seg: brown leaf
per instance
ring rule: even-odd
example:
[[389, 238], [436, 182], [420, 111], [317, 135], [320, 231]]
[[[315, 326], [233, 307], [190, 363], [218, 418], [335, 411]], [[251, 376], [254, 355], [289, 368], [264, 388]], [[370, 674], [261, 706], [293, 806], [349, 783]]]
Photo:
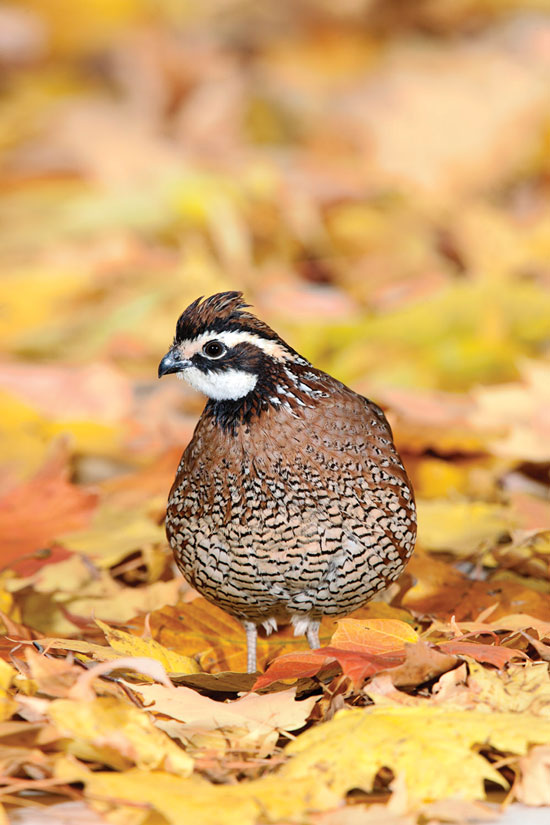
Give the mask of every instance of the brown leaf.
[[403, 663], [388, 672], [394, 686], [416, 686], [433, 679], [456, 666], [458, 659], [449, 652], [441, 652], [436, 648], [423, 641], [418, 641], [416, 644], [405, 644], [405, 659]]
[[439, 643], [436, 645], [441, 651], [460, 656], [468, 656], [479, 662], [493, 665], [499, 668], [503, 667], [514, 658], [526, 659], [528, 658], [524, 652], [520, 650], [508, 648], [496, 645], [489, 645], [463, 641], [459, 640], [451, 640]]
[[497, 581], [473, 581], [449, 565], [420, 552], [413, 555], [407, 569], [417, 580], [414, 586], [404, 594], [402, 606], [419, 613], [448, 619], [454, 616], [457, 621], [474, 620], [489, 607], [496, 606], [490, 618], [495, 620], [502, 616], [518, 613], [528, 614], [535, 619], [548, 620], [548, 596], [531, 588], [519, 586], [515, 582]]

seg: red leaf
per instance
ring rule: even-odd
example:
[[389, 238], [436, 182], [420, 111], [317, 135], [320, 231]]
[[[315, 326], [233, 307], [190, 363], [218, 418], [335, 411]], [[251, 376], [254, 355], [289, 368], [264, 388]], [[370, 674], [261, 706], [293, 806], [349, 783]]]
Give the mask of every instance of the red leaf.
[[34, 553], [23, 557], [12, 562], [10, 566], [16, 571], [18, 576], [23, 577], [27, 577], [31, 576], [47, 564], [54, 564], [65, 560], [74, 554], [72, 552], [58, 545], [52, 545], [51, 547], [38, 550]]
[[340, 666], [344, 675], [348, 676], [355, 685], [359, 685], [366, 679], [382, 670], [398, 666], [405, 660], [405, 650], [398, 650], [379, 655], [366, 654], [359, 651], [344, 650], [334, 647], [325, 647], [312, 651], [307, 651], [282, 655], [273, 661], [265, 673], [257, 679], [252, 690], [264, 688], [279, 680], [304, 678], [316, 675], [327, 665], [336, 660]]
[[[0, 554], [0, 568], [4, 568], [48, 546], [58, 534], [86, 527], [97, 503], [97, 496], [74, 485], [69, 482], [66, 450], [61, 446], [33, 478], [10, 491], [0, 499], [0, 535], [2, 539]], [[32, 571], [52, 560], [46, 556], [43, 560], [38, 557]]]
[[501, 668], [512, 659], [517, 657], [525, 659], [527, 658], [526, 654], [520, 650], [491, 645], [482, 644], [457, 640], [449, 640], [449, 641], [438, 643], [437, 648], [442, 651], [454, 655], [462, 655], [469, 656], [479, 662], [491, 664], [499, 668]]

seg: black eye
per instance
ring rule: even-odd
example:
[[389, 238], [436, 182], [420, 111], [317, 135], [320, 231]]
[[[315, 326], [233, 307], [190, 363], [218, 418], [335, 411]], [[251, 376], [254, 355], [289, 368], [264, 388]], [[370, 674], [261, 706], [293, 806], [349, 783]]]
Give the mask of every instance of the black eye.
[[218, 358], [222, 356], [226, 351], [226, 347], [220, 342], [216, 341], [211, 341], [206, 343], [203, 347], [203, 352], [207, 357], [212, 358]]

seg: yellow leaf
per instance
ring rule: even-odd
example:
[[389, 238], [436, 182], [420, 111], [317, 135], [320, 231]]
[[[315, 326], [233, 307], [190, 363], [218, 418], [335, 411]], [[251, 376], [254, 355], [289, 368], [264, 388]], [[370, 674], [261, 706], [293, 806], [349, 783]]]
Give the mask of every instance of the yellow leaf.
[[96, 565], [103, 568], [110, 568], [131, 554], [144, 548], [165, 543], [165, 535], [164, 526], [156, 523], [143, 507], [121, 509], [105, 504], [98, 509], [90, 529], [64, 534], [61, 540], [63, 545], [93, 560]]
[[281, 792], [282, 785], [279, 778], [269, 776], [258, 780], [231, 785], [213, 784], [196, 775], [183, 779], [160, 771], [128, 770], [121, 773], [89, 771], [83, 767], [65, 760], [56, 764], [56, 777], [69, 782], [83, 782], [91, 801], [101, 800], [102, 811], [108, 801], [118, 813], [126, 800], [129, 804], [145, 803], [164, 816], [169, 825], [188, 823], [195, 825], [251, 825], [266, 821], [294, 821], [300, 812], [310, 810], [326, 810], [337, 805], [340, 801], [337, 795], [317, 780], [298, 780], [292, 784], [291, 792]]
[[132, 813], [132, 807], [124, 807], [125, 800], [130, 806], [137, 803], [145, 804], [163, 816], [170, 825], [181, 825], [185, 823], [200, 825], [256, 825], [261, 809], [254, 798], [240, 793], [238, 787], [225, 785], [213, 785], [199, 776], [182, 779], [165, 772], [133, 769], [121, 773], [88, 771], [84, 767], [65, 760], [56, 764], [56, 777], [69, 782], [84, 782], [85, 792], [93, 806], [99, 804], [102, 812], [106, 809], [116, 811], [126, 822], [126, 812]]
[[21, 481], [31, 475], [43, 464], [48, 450], [49, 440], [46, 423], [43, 418], [30, 406], [8, 393], [0, 391], [0, 449], [3, 465], [13, 471], [13, 475]]
[[532, 662], [527, 666], [523, 664], [508, 664], [505, 670], [490, 670], [474, 661], [468, 660], [469, 674], [467, 684], [476, 707], [490, 711], [512, 711], [550, 718], [550, 678], [547, 664], [543, 662]]
[[16, 674], [15, 670], [6, 662], [0, 658], [0, 722], [9, 719], [17, 710], [17, 704], [11, 697], [8, 692], [13, 679]]
[[468, 489], [469, 475], [471, 471], [472, 464], [468, 465], [451, 462], [432, 457], [422, 458], [418, 465], [416, 476], [415, 492], [418, 497], [428, 499], [454, 496], [458, 493], [467, 495]]
[[[90, 287], [90, 276], [80, 271], [64, 271], [57, 268], [50, 270], [13, 270], [8, 274], [4, 274], [0, 286], [0, 303], [2, 307], [2, 327], [0, 342], [9, 347], [17, 344], [19, 336], [25, 332], [29, 332], [53, 317], [60, 323], [71, 318], [71, 301], [89, 291]], [[34, 300], [29, 301], [29, 294]]]
[[402, 649], [405, 643], [416, 643], [420, 637], [408, 623], [393, 619], [370, 619], [360, 620], [348, 618], [338, 620], [337, 629], [333, 635], [330, 644], [335, 647], [352, 650], [363, 650], [371, 654], [381, 654], [389, 651]]
[[86, 0], [82, 5], [77, 19], [70, 21], [72, 6], [68, 0], [28, 0], [28, 7], [38, 14], [41, 21], [46, 25], [50, 42], [57, 53], [80, 56], [88, 51], [104, 47], [122, 30], [141, 17], [142, 5], [136, 0]]
[[528, 713], [490, 713], [474, 710], [447, 710], [443, 707], [368, 707], [340, 712], [331, 721], [307, 731], [287, 747], [286, 753], [294, 757], [279, 772], [280, 781], [290, 783], [307, 776], [316, 781], [327, 785], [342, 797], [353, 788], [371, 791], [376, 773], [384, 766], [405, 777], [406, 785], [415, 798], [427, 801], [455, 796], [468, 799], [484, 799], [484, 779], [505, 785], [505, 781], [489, 762], [473, 749], [475, 745], [490, 745], [504, 752], [521, 755], [526, 753], [530, 743], [550, 744], [550, 722]]
[[121, 436], [122, 430], [119, 424], [88, 420], [53, 420], [26, 402], [8, 392], [0, 391], [0, 447], [3, 463], [14, 470], [14, 474], [20, 481], [29, 476], [43, 464], [51, 441], [61, 435], [68, 435], [72, 449], [85, 454], [116, 455], [121, 451]]
[[148, 770], [162, 769], [180, 776], [189, 776], [193, 769], [193, 760], [164, 733], [156, 729], [145, 712], [131, 705], [111, 697], [102, 697], [89, 701], [79, 701], [60, 699], [52, 701], [48, 708], [48, 715], [63, 736], [68, 738], [65, 744], [66, 751], [82, 759], [99, 762], [118, 770], [123, 770], [133, 765]]
[[[522, 755], [527, 752], [528, 743], [550, 743], [550, 723], [528, 714], [490, 713], [419, 707], [373, 708], [340, 711], [331, 721], [307, 731], [287, 747], [286, 752], [292, 758], [273, 775], [235, 785], [213, 785], [198, 777], [178, 779], [163, 772], [149, 772], [133, 769], [122, 773], [90, 772], [79, 766], [66, 763], [57, 766], [57, 777], [70, 781], [82, 781], [90, 797], [108, 800], [120, 807], [125, 802], [148, 803], [172, 825], [190, 822], [196, 825], [255, 825], [259, 821], [284, 821], [305, 818], [308, 812], [321, 811], [337, 807], [352, 788], [371, 791], [377, 771], [386, 766], [402, 776], [412, 797], [421, 801], [431, 801], [454, 796], [463, 799], [483, 799], [485, 778], [504, 786], [505, 781], [486, 759], [473, 749], [475, 745], [490, 745], [502, 751]], [[293, 789], [288, 793], [281, 793], [282, 788]]]
[[417, 501], [418, 511], [418, 541], [424, 548], [434, 552], [443, 551], [452, 553], [458, 556], [468, 556], [485, 543], [493, 543], [501, 535], [514, 527], [513, 516], [500, 506], [480, 501], [459, 500], [455, 501], [439, 499], [435, 500], [421, 500]]
[[21, 598], [23, 622], [47, 635], [69, 635], [75, 631], [75, 626], [66, 615], [66, 611], [75, 616], [87, 618], [94, 616], [108, 622], [128, 622], [142, 613], [147, 613], [176, 602], [181, 588], [181, 580], [160, 581], [141, 587], [125, 587], [114, 581], [105, 570], [95, 574], [91, 571], [88, 579], [79, 591], [64, 590], [64, 583], [58, 579], [55, 586], [55, 571], [48, 573], [47, 579], [53, 589], [51, 593], [32, 591]]
[[111, 648], [118, 653], [130, 656], [150, 657], [160, 662], [168, 673], [188, 674], [201, 672], [196, 660], [172, 651], [152, 639], [145, 639], [109, 626], [97, 618], [95, 623], [102, 629]]

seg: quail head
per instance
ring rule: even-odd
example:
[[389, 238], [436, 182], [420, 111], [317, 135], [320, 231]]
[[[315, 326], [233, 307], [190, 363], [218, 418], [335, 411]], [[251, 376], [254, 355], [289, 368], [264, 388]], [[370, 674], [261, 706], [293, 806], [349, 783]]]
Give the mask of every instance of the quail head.
[[246, 631], [248, 672], [256, 671], [257, 627], [262, 624], [268, 633], [280, 623], [293, 623], [296, 635], [305, 634], [311, 648], [319, 647], [318, 633], [321, 617], [349, 614], [398, 578], [412, 552], [416, 535], [415, 503], [411, 485], [392, 440], [392, 431], [380, 407], [313, 366], [248, 310], [240, 292], [225, 292], [194, 301], [178, 319], [174, 343], [159, 365], [159, 377], [173, 372], [209, 398], [190, 442], [185, 449], [168, 500], [166, 524], [168, 539], [183, 575], [200, 594], [243, 622]]

